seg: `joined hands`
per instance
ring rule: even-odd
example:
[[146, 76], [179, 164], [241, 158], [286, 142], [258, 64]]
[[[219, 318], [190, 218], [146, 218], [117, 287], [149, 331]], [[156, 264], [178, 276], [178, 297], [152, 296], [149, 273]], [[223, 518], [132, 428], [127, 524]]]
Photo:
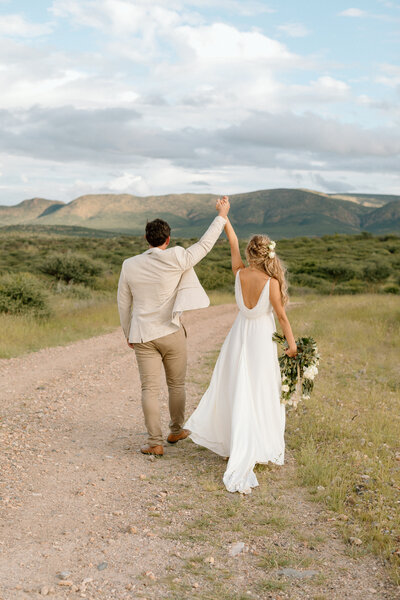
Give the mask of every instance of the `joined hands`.
[[228, 196], [222, 196], [224, 197], [218, 199], [216, 203], [216, 208], [218, 212], [218, 215], [224, 217], [222, 218], [227, 218], [228, 212], [229, 214], [230, 205]]

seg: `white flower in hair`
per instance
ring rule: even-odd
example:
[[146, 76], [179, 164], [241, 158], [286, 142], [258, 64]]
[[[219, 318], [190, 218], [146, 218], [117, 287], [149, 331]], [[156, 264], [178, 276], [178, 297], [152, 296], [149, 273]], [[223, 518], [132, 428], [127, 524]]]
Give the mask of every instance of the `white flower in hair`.
[[271, 240], [271, 241], [268, 247], [270, 247], [268, 248], [272, 251], [274, 250], [276, 246], [276, 242]]
[[269, 253], [269, 258], [274, 258], [275, 256], [275, 252], [271, 251]]

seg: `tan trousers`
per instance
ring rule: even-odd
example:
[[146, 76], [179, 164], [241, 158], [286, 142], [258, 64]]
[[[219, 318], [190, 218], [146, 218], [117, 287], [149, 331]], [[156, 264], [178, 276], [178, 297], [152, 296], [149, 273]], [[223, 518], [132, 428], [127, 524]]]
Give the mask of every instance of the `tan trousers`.
[[134, 347], [140, 375], [142, 392], [142, 405], [148, 436], [148, 442], [150, 446], [163, 445], [163, 438], [161, 426], [159, 398], [161, 365], [164, 367], [169, 394], [170, 430], [174, 433], [180, 433], [184, 422], [185, 402], [185, 382], [187, 361], [186, 332], [182, 325], [179, 331], [145, 343], [135, 343]]

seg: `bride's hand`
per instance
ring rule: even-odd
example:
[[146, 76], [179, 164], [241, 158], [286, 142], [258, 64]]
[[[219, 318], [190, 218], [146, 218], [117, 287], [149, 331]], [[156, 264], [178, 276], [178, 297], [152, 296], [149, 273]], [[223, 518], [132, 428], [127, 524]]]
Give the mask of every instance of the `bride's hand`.
[[297, 346], [293, 346], [295, 347], [289, 348], [286, 350], [285, 351], [286, 355], [293, 358], [296, 357], [297, 353]]
[[229, 213], [230, 205], [228, 196], [223, 196], [222, 198], [218, 198], [217, 202], [216, 203], [216, 211], [217, 209], [219, 215], [224, 217], [225, 219]]

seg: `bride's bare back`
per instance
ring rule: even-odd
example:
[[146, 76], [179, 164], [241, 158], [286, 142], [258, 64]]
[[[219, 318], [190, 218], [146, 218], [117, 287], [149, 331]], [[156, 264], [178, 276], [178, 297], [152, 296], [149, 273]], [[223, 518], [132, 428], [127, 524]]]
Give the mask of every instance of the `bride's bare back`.
[[264, 287], [267, 282], [269, 277], [261, 271], [251, 267], [240, 269], [239, 274], [241, 285], [243, 301], [246, 307], [250, 309], [254, 308], [257, 304]]

